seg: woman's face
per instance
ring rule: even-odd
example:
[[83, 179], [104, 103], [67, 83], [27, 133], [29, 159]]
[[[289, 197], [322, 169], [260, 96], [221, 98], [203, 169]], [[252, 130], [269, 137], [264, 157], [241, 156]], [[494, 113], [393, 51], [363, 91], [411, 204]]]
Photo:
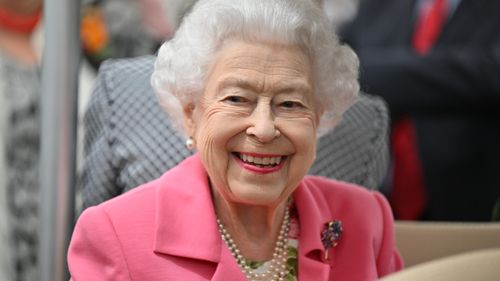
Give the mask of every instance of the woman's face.
[[288, 197], [308, 171], [315, 157], [316, 145], [316, 133], [320, 113], [314, 101], [310, 62], [306, 55], [297, 48], [290, 46], [279, 46], [232, 41], [226, 43], [218, 55], [207, 79], [204, 93], [197, 104], [185, 108], [187, 130], [195, 140], [198, 151], [210, 178], [212, 188], [227, 201], [252, 205], [269, 206], [278, 204]]

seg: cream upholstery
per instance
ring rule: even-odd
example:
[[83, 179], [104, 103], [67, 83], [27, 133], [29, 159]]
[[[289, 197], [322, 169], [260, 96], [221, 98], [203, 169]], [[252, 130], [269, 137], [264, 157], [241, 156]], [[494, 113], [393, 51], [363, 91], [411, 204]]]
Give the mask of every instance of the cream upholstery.
[[494, 249], [490, 249], [474, 251], [446, 257], [411, 267], [381, 279], [380, 281], [443, 281], [500, 281], [500, 248]]
[[[491, 248], [500, 248], [500, 222], [490, 223], [469, 223], [447, 222], [417, 222], [397, 221], [395, 225], [396, 231], [396, 242], [405, 262], [406, 267], [447, 256], [480, 249]], [[500, 275], [497, 280], [500, 280]], [[500, 269], [500, 262], [498, 266]]]

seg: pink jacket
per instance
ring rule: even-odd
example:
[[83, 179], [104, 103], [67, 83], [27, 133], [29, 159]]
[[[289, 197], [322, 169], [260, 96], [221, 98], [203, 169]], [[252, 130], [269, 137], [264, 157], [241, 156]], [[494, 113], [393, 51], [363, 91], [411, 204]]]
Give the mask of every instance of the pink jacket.
[[[85, 211], [80, 217], [75, 228], [68, 252], [69, 267], [73, 281], [130, 280], [152, 281], [181, 280], [244, 281], [245, 278], [231, 254], [220, 238], [206, 173], [197, 155], [187, 159], [158, 179]], [[307, 176], [293, 194], [300, 221], [299, 254], [299, 280], [371, 281], [402, 268], [402, 261], [395, 247], [393, 221], [389, 206], [382, 195], [350, 184], [319, 177]], [[344, 230], [338, 246], [329, 250], [329, 259], [325, 260], [321, 234], [325, 223], [335, 219], [342, 221]]]

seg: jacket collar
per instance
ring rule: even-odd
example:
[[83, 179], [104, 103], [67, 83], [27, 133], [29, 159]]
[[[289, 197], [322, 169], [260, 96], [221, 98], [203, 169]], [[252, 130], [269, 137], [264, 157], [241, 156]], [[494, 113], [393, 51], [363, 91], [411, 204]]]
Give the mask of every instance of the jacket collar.
[[156, 229], [153, 249], [155, 253], [182, 257], [213, 262], [217, 267], [211, 281], [218, 281], [227, 280], [227, 276], [231, 276], [234, 281], [245, 281], [244, 276], [229, 250], [222, 246], [222, 242], [216, 221], [215, 210], [211, 198], [211, 193], [208, 182], [208, 176], [197, 154], [186, 159], [160, 178], [157, 198]]
[[202, 165], [198, 155], [194, 155], [182, 162], [160, 178], [157, 193], [156, 234], [154, 248], [155, 252], [171, 255], [204, 260], [219, 263], [222, 244], [216, 222], [216, 218], [208, 183], [208, 177]]

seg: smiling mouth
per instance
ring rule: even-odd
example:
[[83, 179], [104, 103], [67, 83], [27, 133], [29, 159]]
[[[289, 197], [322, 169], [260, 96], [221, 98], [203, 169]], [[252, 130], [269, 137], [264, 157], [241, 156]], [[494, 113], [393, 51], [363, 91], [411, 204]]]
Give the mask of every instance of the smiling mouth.
[[261, 156], [251, 155], [239, 153], [235, 152], [237, 153], [233, 153], [233, 154], [246, 164], [252, 165], [261, 168], [271, 167], [275, 167], [279, 165], [281, 162], [285, 160], [286, 156]]

